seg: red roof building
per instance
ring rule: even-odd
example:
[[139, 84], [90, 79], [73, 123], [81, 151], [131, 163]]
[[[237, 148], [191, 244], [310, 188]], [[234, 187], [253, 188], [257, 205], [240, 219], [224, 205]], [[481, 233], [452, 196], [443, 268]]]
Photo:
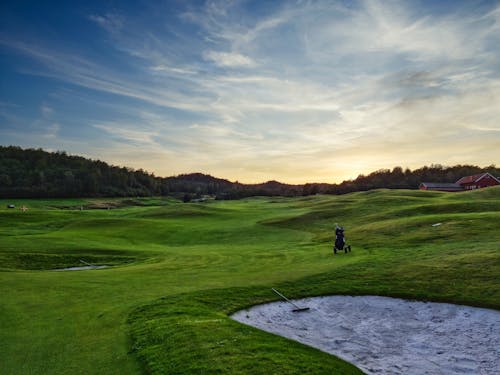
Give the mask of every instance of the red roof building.
[[430, 190], [439, 191], [456, 192], [460, 191], [477, 189], [486, 187], [491, 186], [500, 185], [500, 179], [493, 176], [489, 173], [482, 173], [477, 175], [467, 176], [463, 177], [455, 183], [432, 183], [422, 182], [419, 187], [422, 190]]
[[491, 186], [500, 185], [500, 180], [493, 176], [489, 173], [484, 173], [475, 175], [463, 177], [455, 183], [462, 186], [464, 190], [471, 190]]

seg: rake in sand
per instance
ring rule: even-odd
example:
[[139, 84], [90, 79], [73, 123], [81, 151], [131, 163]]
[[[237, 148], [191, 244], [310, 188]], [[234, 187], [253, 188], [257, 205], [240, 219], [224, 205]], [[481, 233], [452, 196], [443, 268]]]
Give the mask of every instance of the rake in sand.
[[299, 312], [306, 311], [310, 309], [309, 307], [300, 307], [290, 300], [285, 296], [275, 289], [273, 288], [271, 288], [275, 293], [291, 304], [295, 307], [292, 311], [295, 312]]

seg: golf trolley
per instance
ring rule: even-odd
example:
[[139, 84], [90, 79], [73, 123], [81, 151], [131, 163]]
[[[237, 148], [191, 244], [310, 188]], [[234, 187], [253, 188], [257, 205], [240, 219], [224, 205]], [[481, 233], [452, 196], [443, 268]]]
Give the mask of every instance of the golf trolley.
[[337, 254], [337, 251], [344, 251], [344, 254], [345, 253], [351, 252], [351, 246], [346, 244], [346, 241], [344, 235], [344, 227], [339, 227], [336, 223], [336, 227], [335, 232], [336, 236], [334, 246], [333, 248], [334, 254]]

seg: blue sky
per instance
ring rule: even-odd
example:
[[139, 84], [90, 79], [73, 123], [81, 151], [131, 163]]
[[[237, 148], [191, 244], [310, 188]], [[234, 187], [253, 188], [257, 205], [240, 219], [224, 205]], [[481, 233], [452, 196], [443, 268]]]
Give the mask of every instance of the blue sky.
[[273, 179], [291, 183], [337, 182], [382, 168], [397, 166], [415, 168], [433, 163], [448, 165], [469, 163], [484, 166], [500, 161], [500, 1], [110, 1], [3, 1], [0, 6], [0, 144], [61, 150], [118, 165], [145, 169], [162, 177], [195, 171], [244, 182], [261, 182]]

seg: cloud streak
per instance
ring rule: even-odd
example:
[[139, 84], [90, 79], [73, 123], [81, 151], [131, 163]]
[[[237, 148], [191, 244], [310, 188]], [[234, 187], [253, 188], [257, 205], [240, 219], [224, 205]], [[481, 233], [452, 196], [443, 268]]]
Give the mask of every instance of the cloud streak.
[[253, 60], [248, 57], [241, 54], [232, 52], [233, 53], [212, 51], [207, 51], [204, 55], [205, 59], [213, 62], [217, 65], [221, 67], [249, 67], [257, 65]]

